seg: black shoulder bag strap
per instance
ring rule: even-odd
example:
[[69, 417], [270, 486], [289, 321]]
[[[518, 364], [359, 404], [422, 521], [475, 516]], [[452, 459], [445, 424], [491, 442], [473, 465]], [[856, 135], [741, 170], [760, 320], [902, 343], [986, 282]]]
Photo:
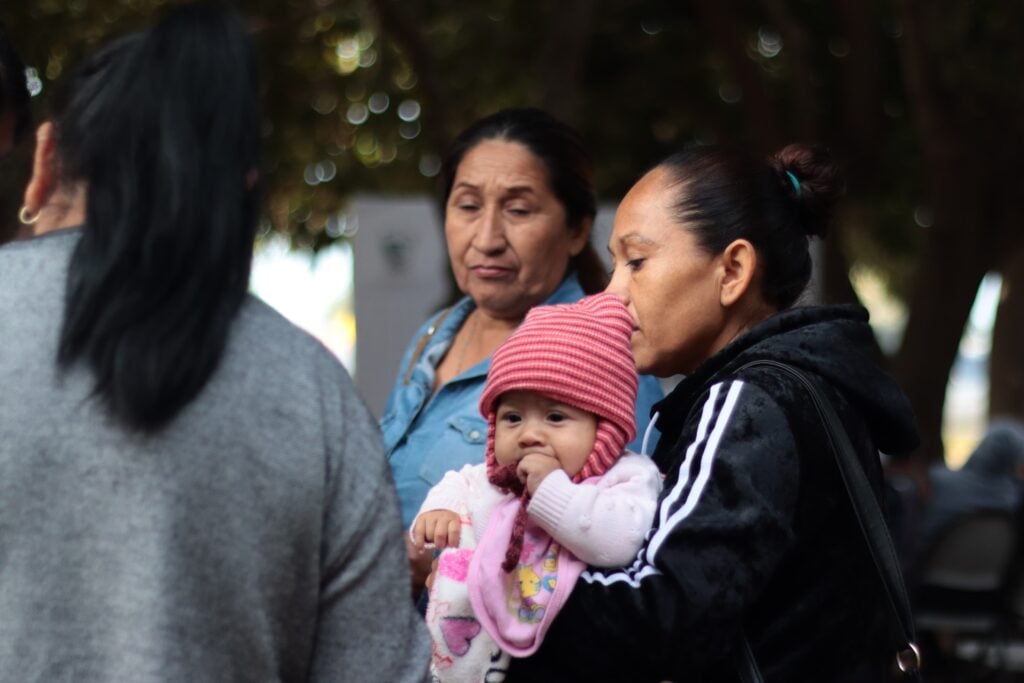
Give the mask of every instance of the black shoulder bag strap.
[[[821, 389], [817, 380], [792, 366], [772, 360], [757, 360], [742, 366], [739, 370], [757, 366], [773, 367], [792, 376], [806, 389], [825, 427], [825, 431], [862, 532], [882, 581], [889, 604], [901, 630], [902, 642], [898, 645], [896, 659], [899, 669], [912, 680], [920, 681], [921, 663], [910, 605], [897, 555], [880, 506], [847, 433], [832, 405]], [[743, 633], [738, 667], [741, 683], [764, 683], [748, 640]]]

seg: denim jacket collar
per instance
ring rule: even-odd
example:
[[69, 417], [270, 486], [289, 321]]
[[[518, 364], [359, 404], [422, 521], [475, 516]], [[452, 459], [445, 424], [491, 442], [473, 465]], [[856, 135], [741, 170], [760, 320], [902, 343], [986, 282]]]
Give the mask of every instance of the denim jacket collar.
[[[470, 297], [465, 296], [453, 305], [449, 312], [434, 331], [420, 359], [413, 359], [417, 366], [414, 370], [412, 376], [429, 387], [433, 387], [436, 368], [450, 347], [457, 333], [476, 306]], [[575, 273], [570, 273], [555, 290], [541, 305], [568, 303], [576, 302], [585, 295]], [[449, 382], [457, 382], [485, 377], [490, 367], [491, 357], [490, 356], [455, 377]]]

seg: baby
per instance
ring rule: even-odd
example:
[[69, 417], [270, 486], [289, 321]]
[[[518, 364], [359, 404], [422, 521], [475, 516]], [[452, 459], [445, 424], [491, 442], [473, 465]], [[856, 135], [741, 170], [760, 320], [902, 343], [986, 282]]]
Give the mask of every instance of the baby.
[[435, 681], [454, 683], [503, 680], [510, 656], [522, 657], [533, 653], [586, 565], [609, 567], [627, 565], [634, 559], [653, 520], [661, 478], [650, 458], [623, 450], [635, 434], [634, 408], [638, 381], [630, 346], [632, 319], [622, 303], [612, 294], [597, 294], [573, 304], [536, 307], [493, 357], [479, 407], [489, 424], [485, 463], [450, 472], [430, 491], [411, 527], [412, 540], [420, 547], [430, 544], [442, 550], [432, 584], [426, 619], [434, 641], [431, 669]]

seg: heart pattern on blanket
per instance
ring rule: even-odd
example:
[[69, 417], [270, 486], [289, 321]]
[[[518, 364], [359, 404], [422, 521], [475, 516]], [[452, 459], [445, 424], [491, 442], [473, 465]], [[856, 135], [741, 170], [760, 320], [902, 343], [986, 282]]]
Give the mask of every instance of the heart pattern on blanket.
[[472, 640], [481, 632], [481, 624], [472, 616], [451, 616], [442, 618], [440, 628], [446, 645], [451, 653], [456, 656], [462, 657], [469, 651]]

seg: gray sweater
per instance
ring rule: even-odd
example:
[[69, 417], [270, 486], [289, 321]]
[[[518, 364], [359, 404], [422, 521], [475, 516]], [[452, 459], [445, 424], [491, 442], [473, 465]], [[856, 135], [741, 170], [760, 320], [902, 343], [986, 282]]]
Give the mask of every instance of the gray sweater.
[[421, 681], [429, 658], [429, 638], [412, 604], [397, 504], [375, 427], [343, 368], [320, 344], [254, 298], [247, 300], [236, 320], [223, 361], [199, 396], [159, 434], [144, 437], [121, 429], [90, 396], [92, 380], [84, 368], [60, 374], [55, 364], [68, 257], [81, 232], [71, 230], [0, 248], [0, 681]]

